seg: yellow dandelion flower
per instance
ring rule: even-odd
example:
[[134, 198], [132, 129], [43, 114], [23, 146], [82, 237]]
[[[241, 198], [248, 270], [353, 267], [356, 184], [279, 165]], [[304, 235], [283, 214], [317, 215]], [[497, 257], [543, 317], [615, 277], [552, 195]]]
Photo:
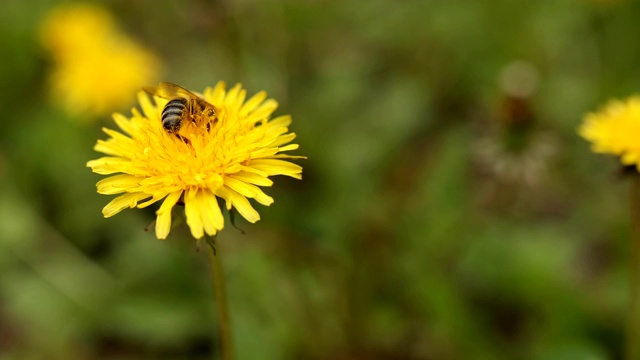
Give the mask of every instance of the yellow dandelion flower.
[[55, 8], [46, 18], [41, 27], [41, 40], [45, 48], [50, 51], [54, 63], [50, 78], [51, 94], [55, 103], [61, 105], [74, 115], [103, 115], [121, 107], [129, 105], [131, 100], [139, 89], [140, 84], [153, 82], [157, 79], [160, 68], [159, 60], [151, 53], [119, 31], [112, 16], [104, 9], [95, 5], [75, 4]]
[[88, 48], [99, 48], [101, 44], [95, 40], [109, 39], [119, 36], [114, 19], [104, 8], [95, 5], [83, 4], [74, 4], [54, 7], [44, 19], [40, 28], [40, 36], [43, 46], [50, 51], [54, 59], [59, 60], [67, 58], [73, 58], [75, 52]]
[[71, 114], [87, 114], [100, 115], [109, 113], [118, 108], [129, 105], [132, 99], [139, 89], [140, 84], [147, 83], [155, 80], [159, 71], [158, 61], [149, 53], [132, 43], [123, 42], [123, 44], [110, 50], [104, 49], [97, 52], [82, 54], [75, 59], [57, 64], [51, 75], [51, 91], [54, 102], [63, 105]]
[[97, 182], [97, 192], [109, 195], [122, 193], [103, 208], [103, 215], [108, 218], [127, 208], [143, 208], [164, 199], [156, 214], [156, 237], [164, 240], [171, 230], [172, 208], [179, 202], [183, 203], [188, 226], [194, 238], [199, 239], [205, 234], [214, 235], [225, 226], [217, 198], [223, 199], [227, 210], [234, 209], [252, 224], [261, 218], [248, 199], [269, 207], [274, 200], [259, 188], [273, 185], [270, 176], [283, 175], [301, 179], [302, 167], [285, 160], [305, 157], [282, 154], [283, 152], [297, 149], [299, 145], [290, 143], [296, 135], [287, 131], [292, 118], [288, 115], [269, 119], [279, 104], [275, 100], [269, 99], [264, 91], [258, 93], [245, 102], [246, 92], [239, 84], [227, 91], [222, 81], [213, 88], [207, 88], [201, 96], [216, 107], [216, 114], [212, 116], [201, 115], [196, 122], [185, 121], [179, 134], [170, 134], [162, 127], [161, 114], [167, 100], [155, 96], [155, 105], [145, 93], [140, 92], [138, 98], [142, 111], [133, 108], [130, 119], [120, 114], [114, 114], [114, 120], [122, 132], [104, 128], [110, 139], [98, 141], [94, 150], [109, 155], [86, 163], [94, 172], [105, 175], [118, 174]]
[[612, 101], [597, 112], [587, 114], [582, 125], [578, 129], [579, 135], [591, 142], [591, 150], [597, 153], [606, 153], [619, 156], [623, 165], [640, 164], [640, 97], [635, 96], [623, 101], [616, 100]]

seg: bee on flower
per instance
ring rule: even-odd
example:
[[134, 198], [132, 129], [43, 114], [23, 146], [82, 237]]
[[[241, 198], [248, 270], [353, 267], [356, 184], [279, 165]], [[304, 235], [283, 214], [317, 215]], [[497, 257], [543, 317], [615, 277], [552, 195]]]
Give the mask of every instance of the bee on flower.
[[121, 194], [104, 207], [103, 215], [108, 218], [127, 208], [143, 208], [163, 200], [157, 212], [155, 231], [158, 239], [164, 239], [169, 235], [172, 221], [172, 210], [177, 203], [184, 204], [187, 223], [194, 238], [199, 239], [206, 235], [213, 236], [224, 227], [224, 219], [217, 199], [222, 200], [226, 209], [236, 211], [252, 224], [261, 218], [248, 199], [268, 207], [274, 200], [260, 188], [272, 186], [271, 176], [283, 175], [301, 179], [302, 167], [287, 160], [305, 157], [285, 154], [299, 146], [291, 143], [296, 136], [288, 130], [292, 118], [288, 115], [269, 118], [279, 105], [275, 100], [269, 99], [263, 90], [246, 100], [246, 91], [239, 84], [226, 91], [225, 82], [220, 82], [213, 88], [208, 88], [200, 95], [173, 84], [163, 83], [158, 87], [145, 88], [154, 95], [153, 100], [144, 92], [139, 92], [138, 99], [143, 112], [133, 109], [131, 118], [116, 113], [113, 118], [121, 131], [103, 129], [110, 138], [98, 141], [94, 149], [108, 156], [86, 163], [95, 173], [111, 176], [98, 182], [97, 189], [99, 193], [107, 195]]
[[210, 104], [200, 96], [193, 93], [177, 85], [169, 83], [163, 82], [157, 87], [142, 87], [147, 93], [169, 100], [162, 111], [161, 118], [162, 125], [168, 133], [175, 134], [184, 141], [189, 141], [184, 137], [179, 135], [180, 129], [189, 121], [196, 125], [203, 125], [207, 127], [208, 132], [211, 126], [211, 122], [215, 120], [216, 111], [214, 106]]

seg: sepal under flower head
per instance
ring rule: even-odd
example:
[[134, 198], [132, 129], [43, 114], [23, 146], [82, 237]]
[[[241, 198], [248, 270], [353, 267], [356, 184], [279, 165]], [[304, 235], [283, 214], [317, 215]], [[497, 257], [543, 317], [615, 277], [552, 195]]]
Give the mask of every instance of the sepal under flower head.
[[266, 99], [266, 92], [260, 92], [246, 101], [246, 92], [239, 84], [227, 91], [223, 82], [219, 82], [215, 88], [207, 88], [201, 96], [216, 107], [216, 116], [199, 118], [197, 123], [187, 121], [177, 134], [169, 134], [162, 126], [161, 113], [168, 100], [155, 96], [155, 103], [144, 93], [139, 93], [139, 102], [143, 112], [133, 109], [131, 118], [114, 113], [114, 120], [123, 133], [109, 129], [103, 129], [110, 139], [98, 141], [94, 149], [109, 156], [87, 162], [94, 172], [105, 175], [118, 174], [97, 182], [98, 193], [110, 195], [122, 193], [103, 208], [104, 217], [111, 217], [126, 208], [143, 208], [164, 199], [156, 214], [156, 234], [159, 239], [165, 239], [170, 232], [173, 208], [180, 200], [184, 205], [187, 223], [194, 238], [198, 239], [207, 234], [212, 236], [224, 227], [224, 219], [217, 198], [222, 199], [227, 210], [234, 209], [249, 222], [256, 222], [261, 218], [248, 199], [267, 206], [273, 202], [272, 198], [264, 193], [260, 187], [270, 187], [273, 183], [269, 176], [283, 175], [301, 179], [302, 167], [285, 160], [305, 157], [282, 154], [283, 152], [298, 149], [298, 144], [289, 144], [296, 135], [287, 131], [292, 119], [289, 115], [268, 119], [278, 106], [276, 100]]

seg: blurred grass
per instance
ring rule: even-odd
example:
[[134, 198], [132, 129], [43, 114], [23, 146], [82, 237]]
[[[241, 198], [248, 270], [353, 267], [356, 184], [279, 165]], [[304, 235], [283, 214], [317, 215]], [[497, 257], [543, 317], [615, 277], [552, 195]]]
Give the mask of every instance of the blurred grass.
[[[252, 93], [263, 89], [280, 102], [278, 114], [292, 114], [304, 162], [304, 181], [280, 179], [267, 192], [277, 200], [270, 208], [259, 208], [263, 220], [253, 225], [239, 223], [246, 235], [229, 228], [221, 234], [238, 359], [620, 359], [627, 294], [627, 239], [629, 231], [625, 183], [616, 177], [616, 160], [592, 155], [574, 132], [583, 114], [609, 98], [634, 93], [638, 87], [640, 50], [629, 36], [638, 30], [639, 3], [631, 1], [573, 1], [535, 2], [496, 0], [470, 1], [186, 1], [111, 1], [95, 2], [112, 11], [122, 28], [165, 60], [166, 80], [197, 90], [221, 80], [242, 83]], [[58, 2], [4, 0], [0, 8], [0, 106], [3, 110], [0, 142], [0, 359], [203, 359], [219, 353], [206, 258], [181, 227], [162, 243], [143, 230], [153, 219], [153, 209], [126, 212], [105, 220], [100, 211], [109, 199], [94, 192], [99, 177], [85, 168], [102, 126], [114, 127], [108, 117], [83, 125], [48, 99], [47, 76], [53, 64], [36, 39], [40, 19]], [[498, 131], [504, 92], [499, 83], [500, 72], [515, 59], [529, 62], [539, 73], [539, 86], [529, 102], [536, 130], [550, 133], [556, 150], [540, 183], [532, 188], [479, 169], [475, 152], [477, 141]], [[112, 110], [129, 114], [129, 107]]]

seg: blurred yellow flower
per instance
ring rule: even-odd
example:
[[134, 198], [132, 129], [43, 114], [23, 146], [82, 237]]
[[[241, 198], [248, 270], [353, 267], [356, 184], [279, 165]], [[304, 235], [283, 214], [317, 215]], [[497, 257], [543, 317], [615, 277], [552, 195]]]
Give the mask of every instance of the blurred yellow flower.
[[131, 100], [142, 84], [153, 82], [157, 79], [160, 68], [159, 60], [152, 54], [119, 31], [112, 16], [104, 9], [97, 6], [84, 4], [62, 6], [54, 9], [45, 19], [41, 27], [41, 40], [44, 46], [51, 54], [54, 66], [50, 79], [52, 97], [55, 102], [60, 104], [73, 114], [80, 115], [103, 115], [130, 104]]
[[124, 193], [105, 206], [102, 213], [107, 218], [126, 208], [142, 208], [164, 199], [157, 212], [156, 237], [164, 240], [170, 232], [172, 208], [178, 203], [184, 204], [187, 223], [194, 238], [199, 239], [205, 234], [214, 235], [223, 228], [225, 222], [217, 198], [224, 200], [227, 210], [234, 208], [249, 222], [256, 222], [261, 217], [247, 199], [252, 199], [263, 205], [269, 206], [274, 200], [258, 187], [271, 186], [270, 176], [283, 175], [301, 179], [302, 167], [282, 159], [305, 158], [281, 153], [299, 148], [297, 144], [289, 144], [296, 135], [287, 131], [292, 118], [287, 115], [268, 120], [279, 104], [275, 100], [267, 99], [264, 91], [258, 93], [245, 102], [246, 92], [239, 84], [226, 92], [224, 82], [219, 82], [215, 88], [207, 88], [202, 97], [216, 107], [217, 114], [212, 117], [203, 115], [197, 126], [190, 121], [183, 124], [180, 131], [181, 139], [175, 134], [168, 134], [161, 122], [161, 113], [168, 100], [155, 97], [155, 105], [146, 94], [141, 92], [138, 97], [143, 113], [134, 108], [131, 119], [119, 114], [114, 114], [114, 120], [124, 133], [104, 128], [110, 139], [98, 141], [94, 149], [110, 156], [87, 162], [94, 172], [105, 175], [118, 174], [99, 181], [97, 187], [99, 193], [108, 195]]
[[75, 4], [56, 7], [46, 16], [41, 26], [41, 39], [43, 44], [52, 54], [55, 59], [72, 58], [75, 51], [81, 51], [87, 48], [99, 48], [100, 44], [96, 39], [101, 40], [108, 39], [119, 36], [114, 20], [106, 10], [98, 6], [85, 4]]
[[623, 165], [640, 164], [640, 97], [635, 96], [622, 101], [616, 100], [612, 101], [597, 112], [587, 114], [582, 125], [578, 129], [579, 135], [591, 142], [591, 150], [597, 153], [606, 153], [619, 156]]

